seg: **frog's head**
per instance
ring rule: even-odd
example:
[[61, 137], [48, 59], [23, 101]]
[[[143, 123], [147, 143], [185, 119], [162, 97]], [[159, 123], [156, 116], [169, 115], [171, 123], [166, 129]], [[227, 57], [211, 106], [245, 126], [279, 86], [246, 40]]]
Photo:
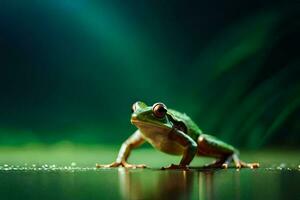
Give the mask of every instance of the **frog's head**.
[[167, 107], [162, 103], [156, 103], [152, 106], [148, 106], [144, 103], [139, 101], [132, 105], [132, 109], [131, 122], [133, 124], [138, 128], [145, 131], [150, 130], [154, 130], [159, 131], [163, 130], [170, 129], [172, 128], [172, 124], [168, 118], [167, 111]]

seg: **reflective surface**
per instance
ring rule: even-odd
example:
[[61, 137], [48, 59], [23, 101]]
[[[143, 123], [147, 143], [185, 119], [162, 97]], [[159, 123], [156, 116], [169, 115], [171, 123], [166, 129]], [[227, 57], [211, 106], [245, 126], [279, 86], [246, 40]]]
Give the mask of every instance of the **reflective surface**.
[[298, 195], [300, 175], [300, 170], [298, 166], [291, 168], [284, 166], [277, 166], [269, 168], [262, 168], [254, 170], [247, 169], [237, 170], [233, 169], [201, 171], [197, 170], [185, 171], [164, 171], [156, 169], [145, 169], [127, 170], [122, 168], [116, 169], [103, 169], [71, 167], [64, 168], [38, 167], [25, 170], [20, 168], [15, 167], [14, 169], [9, 166], [2, 166], [0, 173], [0, 189], [1, 195], [5, 199], [257, 199], [296, 199]]
[[[300, 152], [296, 150], [262, 150], [253, 152], [241, 151], [241, 159], [250, 162], [261, 162], [261, 168], [253, 170], [249, 169], [204, 170], [199, 168], [194, 168], [189, 171], [167, 171], [159, 170], [160, 167], [179, 162], [180, 157], [167, 155], [157, 151], [152, 148], [139, 149], [133, 150], [129, 163], [139, 164], [144, 163], [152, 169], [135, 169], [127, 170], [122, 168], [116, 169], [95, 169], [95, 162], [108, 163], [114, 160], [118, 152], [118, 147], [91, 147], [64, 145], [55, 146], [36, 146], [0, 148], [0, 200], [10, 199], [14, 200], [25, 199], [100, 199], [176, 199], [227, 199], [231, 200], [242, 199], [261, 200], [270, 199], [274, 200], [285, 199], [299, 199], [300, 163]], [[192, 166], [202, 166], [213, 161], [198, 156], [192, 161]]]

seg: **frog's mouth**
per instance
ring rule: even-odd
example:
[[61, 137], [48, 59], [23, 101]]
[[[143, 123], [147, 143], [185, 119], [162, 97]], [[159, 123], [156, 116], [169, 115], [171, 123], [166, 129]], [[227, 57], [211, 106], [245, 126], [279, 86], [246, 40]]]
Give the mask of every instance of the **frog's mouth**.
[[131, 120], [130, 120], [132, 124], [135, 124], [141, 122], [135, 118], [131, 118]]
[[136, 126], [139, 127], [151, 127], [162, 128], [166, 128], [166, 127], [160, 124], [150, 122], [149, 120], [149, 122], [145, 121], [141, 121], [134, 117], [131, 118], [131, 123]]
[[141, 121], [136, 118], [131, 118], [131, 122], [133, 125], [140, 126], [138, 125], [147, 126], [153, 126], [156, 124], [149, 123], [151, 122]]

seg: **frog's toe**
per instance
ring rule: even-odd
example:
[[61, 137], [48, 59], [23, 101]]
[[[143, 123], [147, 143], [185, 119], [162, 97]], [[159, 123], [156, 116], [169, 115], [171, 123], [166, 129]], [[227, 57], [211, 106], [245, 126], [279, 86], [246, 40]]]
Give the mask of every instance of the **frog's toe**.
[[144, 164], [140, 164], [134, 165], [136, 164], [130, 164], [126, 162], [122, 161], [124, 162], [114, 162], [110, 164], [96, 164], [96, 168], [112, 168], [121, 167], [134, 169], [137, 168], [146, 168], [146, 165]]
[[258, 163], [250, 163], [249, 166], [250, 164], [250, 168], [259, 168], [260, 166], [260, 164]]
[[107, 165], [100, 164], [96, 163], [96, 168], [107, 168]]
[[147, 165], [143, 164], [140, 164], [136, 165], [136, 168], [147, 168]]
[[133, 169], [138, 168], [144, 168], [148, 167], [144, 164], [135, 164], [123, 163], [123, 165], [125, 168], [129, 168]]
[[117, 167], [122, 166], [122, 163], [116, 162], [114, 162], [110, 164], [98, 164], [97, 162], [96, 167], [97, 168], [113, 168]]
[[111, 164], [100, 164], [96, 163], [96, 168], [110, 168]]
[[236, 154], [233, 155], [233, 160], [236, 168], [250, 168], [252, 169], [257, 168], [259, 167], [259, 163], [247, 163], [240, 160]]
[[249, 168], [254, 169], [255, 168], [259, 168], [259, 163], [247, 163], [240, 161], [236, 162], [235, 163], [235, 167], [239, 169], [242, 168]]
[[259, 168], [259, 163], [250, 163], [240, 162], [240, 167], [245, 168], [249, 168], [254, 169], [255, 168]]
[[223, 163], [222, 166], [222, 168], [227, 169], [228, 168], [228, 164], [227, 163]]
[[189, 167], [186, 165], [178, 165], [172, 164], [166, 167], [163, 167], [160, 169], [165, 170], [175, 170], [180, 169], [185, 170], [189, 170]]

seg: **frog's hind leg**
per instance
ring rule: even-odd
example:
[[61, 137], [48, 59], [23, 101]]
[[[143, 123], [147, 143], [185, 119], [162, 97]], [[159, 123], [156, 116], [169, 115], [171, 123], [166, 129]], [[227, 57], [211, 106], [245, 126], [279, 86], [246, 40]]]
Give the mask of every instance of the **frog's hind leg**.
[[231, 163], [234, 162], [235, 167], [238, 168], [255, 168], [259, 167], [259, 163], [246, 163], [240, 160], [238, 154], [238, 150], [237, 150], [232, 146], [223, 142], [215, 137], [210, 135], [202, 134], [198, 139], [197, 144], [198, 142], [198, 153], [196, 153], [200, 156], [204, 156], [213, 157], [217, 158], [216, 162], [213, 163], [209, 165], [206, 165], [205, 168], [228, 168]]

